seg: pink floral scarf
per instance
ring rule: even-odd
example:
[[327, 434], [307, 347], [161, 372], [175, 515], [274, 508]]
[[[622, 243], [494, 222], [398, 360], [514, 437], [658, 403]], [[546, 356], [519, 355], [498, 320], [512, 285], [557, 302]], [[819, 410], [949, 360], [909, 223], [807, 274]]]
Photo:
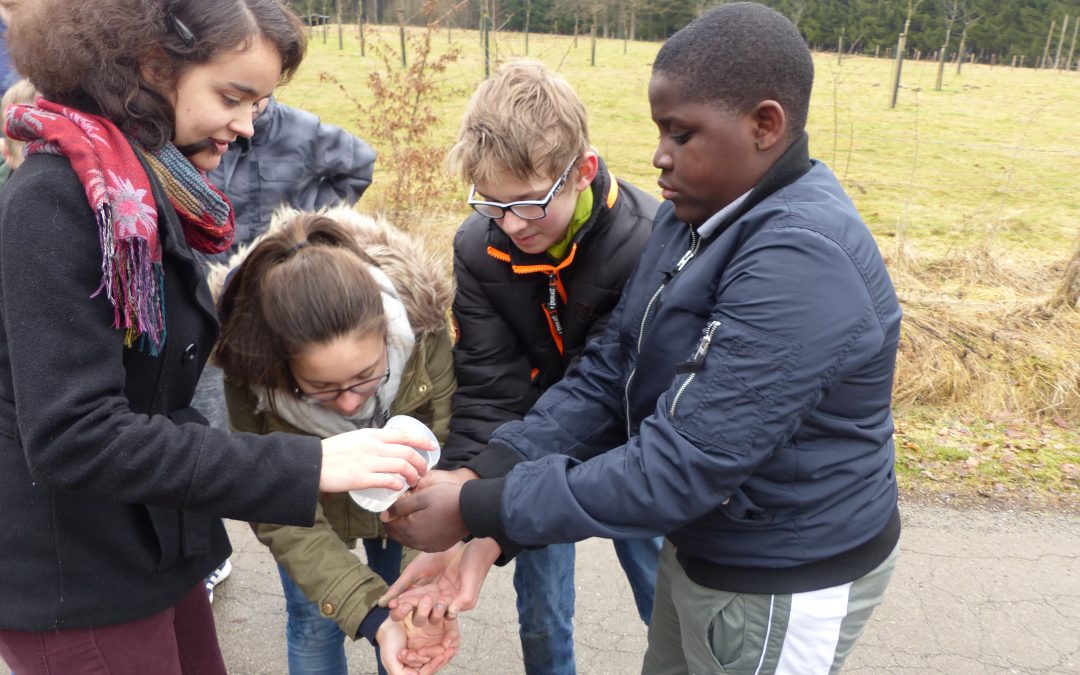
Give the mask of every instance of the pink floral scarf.
[[158, 218], [150, 180], [136, 154], [137, 149], [160, 180], [180, 218], [188, 244], [206, 253], [224, 252], [231, 245], [235, 228], [231, 207], [223, 194], [170, 143], [160, 153], [149, 153], [126, 137], [109, 120], [41, 99], [34, 106], [18, 105], [9, 108], [5, 132], [9, 137], [28, 142], [26, 154], [44, 153], [66, 156], [80, 179], [97, 222], [102, 255], [102, 282], [91, 298], [104, 291], [114, 308], [114, 327], [124, 329], [125, 343], [129, 347], [144, 338], [152, 354], [159, 354], [166, 337], [161, 245], [158, 230]]

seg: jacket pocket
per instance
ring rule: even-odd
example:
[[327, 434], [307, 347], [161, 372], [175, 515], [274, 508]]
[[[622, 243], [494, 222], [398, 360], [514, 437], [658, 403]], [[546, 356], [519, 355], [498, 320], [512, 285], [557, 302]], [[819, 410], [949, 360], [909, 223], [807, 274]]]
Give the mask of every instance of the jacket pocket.
[[159, 551], [158, 572], [168, 570], [178, 562], [182, 555], [181, 526], [181, 513], [175, 510], [149, 505], [146, 508], [159, 545]]
[[797, 345], [721, 314], [713, 316], [705, 325], [694, 354], [677, 368], [675, 384], [667, 399], [668, 417], [676, 427], [710, 444], [740, 453], [750, 452], [759, 433], [783, 395], [799, 349]]

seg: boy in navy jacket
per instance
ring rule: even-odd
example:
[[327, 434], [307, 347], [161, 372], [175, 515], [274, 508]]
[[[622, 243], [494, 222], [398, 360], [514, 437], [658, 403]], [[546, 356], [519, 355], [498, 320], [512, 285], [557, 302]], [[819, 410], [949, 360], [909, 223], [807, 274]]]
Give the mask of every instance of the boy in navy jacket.
[[[482, 479], [436, 475], [388, 514], [393, 535], [423, 550], [441, 550], [467, 534], [495, 538], [506, 555], [517, 548], [586, 538], [665, 535], [643, 673], [826, 673], [838, 671], [883, 595], [896, 561], [899, 531], [890, 402], [901, 315], [895, 293], [874, 239], [831, 171], [809, 157], [804, 129], [813, 77], [812, 59], [796, 28], [782, 15], [754, 3], [734, 3], [712, 9], [672, 37], [657, 54], [649, 89], [652, 116], [661, 136], [654, 157], [664, 198], [649, 241], [602, 338], [588, 346], [577, 367], [542, 397], [522, 421], [502, 426], [469, 468]], [[408, 570], [397, 588], [413, 581]], [[476, 569], [458, 569], [467, 579]]]

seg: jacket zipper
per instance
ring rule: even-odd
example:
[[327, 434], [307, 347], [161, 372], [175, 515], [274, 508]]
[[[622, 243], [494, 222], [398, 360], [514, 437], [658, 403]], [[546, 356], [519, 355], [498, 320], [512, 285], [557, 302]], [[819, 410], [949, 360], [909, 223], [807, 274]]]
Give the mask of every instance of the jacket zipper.
[[[697, 252], [700, 240], [696, 230], [691, 227], [691, 244], [689, 250], [681, 257], [672, 270], [666, 273], [664, 279], [650, 299], [647, 305], [639, 327], [639, 335], [636, 346], [636, 353], [640, 354], [647, 323], [652, 311], [655, 302], [664, 288], [677, 273], [684, 269]], [[631, 416], [629, 394], [630, 387], [636, 372], [636, 365], [628, 377], [624, 390], [625, 413], [627, 430], [627, 439], [631, 438]]]
[[683, 393], [694, 379], [697, 373], [703, 367], [705, 358], [711, 345], [712, 340], [715, 333], [721, 325], [721, 321], [713, 320], [707, 324], [697, 348], [690, 362], [683, 364], [679, 367], [678, 372], [689, 372], [689, 376], [678, 389], [669, 409], [669, 418], [675, 415], [678, 403]]

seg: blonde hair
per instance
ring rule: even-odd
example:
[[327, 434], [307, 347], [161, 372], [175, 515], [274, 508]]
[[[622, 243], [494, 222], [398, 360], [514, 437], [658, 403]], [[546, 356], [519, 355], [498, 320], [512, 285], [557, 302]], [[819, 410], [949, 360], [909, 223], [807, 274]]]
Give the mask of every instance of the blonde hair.
[[447, 162], [450, 171], [461, 176], [465, 182], [487, 182], [509, 174], [521, 180], [558, 177], [569, 162], [589, 149], [587, 116], [584, 105], [569, 83], [542, 63], [531, 60], [513, 60], [496, 71], [492, 78], [481, 83], [468, 104], [455, 144], [448, 153]]
[[[6, 120], [6, 114], [9, 107], [16, 104], [32, 104], [39, 94], [29, 80], [22, 79], [9, 87], [0, 99], [0, 113]], [[3, 138], [9, 165], [13, 169], [18, 167], [24, 159], [22, 153], [25, 142], [14, 140], [5, 136]]]

